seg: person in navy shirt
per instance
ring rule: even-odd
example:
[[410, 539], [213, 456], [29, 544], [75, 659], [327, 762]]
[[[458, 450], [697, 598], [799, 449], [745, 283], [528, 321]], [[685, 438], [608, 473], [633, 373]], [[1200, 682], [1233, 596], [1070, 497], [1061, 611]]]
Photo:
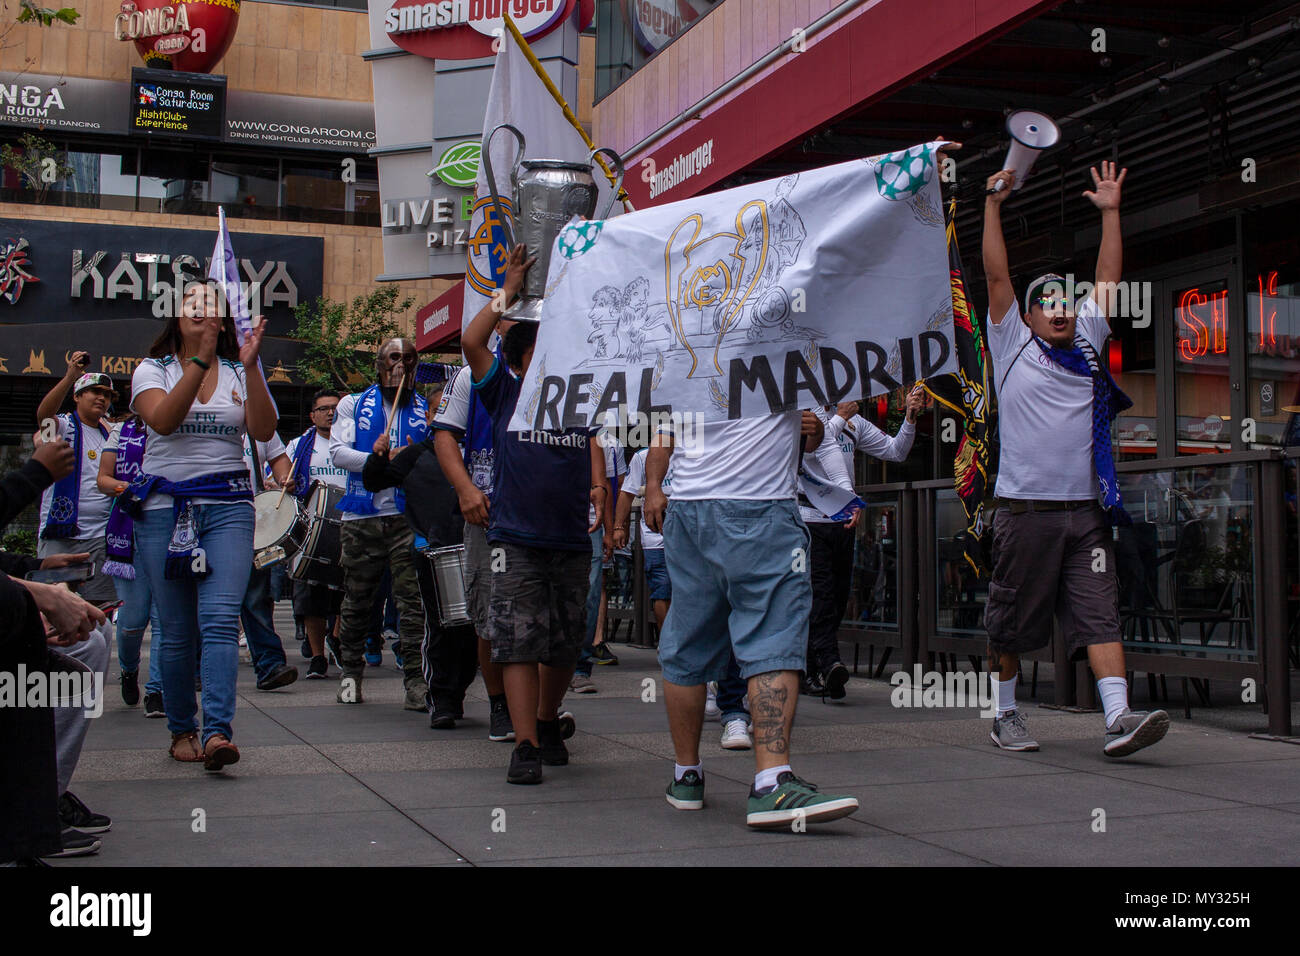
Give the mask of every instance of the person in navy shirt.
[[[604, 519], [607, 490], [604, 454], [588, 428], [561, 431], [509, 431], [524, 376], [531, 362], [538, 324], [520, 321], [506, 332], [500, 356], [488, 347], [503, 307], [515, 298], [533, 261], [519, 244], [509, 254], [503, 297], [486, 305], [463, 332], [462, 345], [478, 397], [491, 418], [495, 451], [487, 538], [491, 547], [493, 582], [488, 621], [493, 660], [502, 664], [507, 701], [517, 740], [507, 777], [510, 783], [533, 784], [542, 782], [542, 765], [567, 765], [569, 755], [563, 741], [575, 729], [572, 720], [560, 723], [559, 707], [572, 677], [584, 639], [591, 531]], [[588, 524], [588, 505], [594, 506], [597, 520]]]

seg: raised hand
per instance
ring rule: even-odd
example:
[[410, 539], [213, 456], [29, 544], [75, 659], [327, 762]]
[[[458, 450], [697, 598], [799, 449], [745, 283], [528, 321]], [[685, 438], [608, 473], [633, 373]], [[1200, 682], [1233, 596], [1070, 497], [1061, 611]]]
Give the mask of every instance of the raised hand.
[[1121, 187], [1127, 173], [1127, 168], [1121, 169], [1116, 175], [1117, 164], [1109, 161], [1102, 161], [1100, 175], [1096, 167], [1092, 167], [1090, 171], [1095, 185], [1095, 191], [1085, 191], [1081, 194], [1087, 198], [1100, 210], [1118, 210], [1121, 202]]
[[1010, 194], [1016, 181], [1015, 170], [1005, 169], [988, 178], [986, 182], [986, 199], [996, 205], [1001, 205]]
[[256, 366], [266, 325], [265, 318], [259, 315], [252, 320], [252, 327], [243, 344], [240, 348], [240, 359], [244, 366], [249, 369]]

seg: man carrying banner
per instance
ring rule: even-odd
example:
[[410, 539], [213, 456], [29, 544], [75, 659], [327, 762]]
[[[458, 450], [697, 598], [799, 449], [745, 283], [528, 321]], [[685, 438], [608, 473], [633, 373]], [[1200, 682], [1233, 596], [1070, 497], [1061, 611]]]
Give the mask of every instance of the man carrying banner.
[[1113, 304], [1107, 293], [1122, 276], [1122, 244], [1119, 211], [1124, 170], [1116, 174], [1115, 163], [1103, 162], [1101, 172], [1091, 169], [1096, 190], [1083, 193], [1101, 212], [1102, 228], [1093, 295], [1080, 302], [1071, 301], [1064, 278], [1049, 273], [1032, 281], [1026, 290], [1023, 318], [1014, 296], [1001, 224], [1001, 208], [1015, 181], [1015, 170], [1003, 170], [988, 179], [983, 234], [983, 259], [989, 294], [989, 334], [999, 402], [1001, 454], [993, 526], [994, 565], [985, 617], [998, 701], [991, 737], [999, 748], [1020, 751], [1039, 749], [1014, 701], [1020, 654], [1049, 645], [1055, 612], [1071, 659], [1088, 658], [1105, 713], [1104, 755], [1122, 757], [1160, 741], [1169, 728], [1165, 711], [1131, 712], [1117, 606], [1118, 592], [1111, 527], [1128, 521], [1120, 500], [1109, 433], [1115, 415], [1131, 404], [1115, 384], [1102, 360]]
[[[802, 691], [813, 695], [824, 694], [832, 700], [843, 700], [850, 671], [839, 659], [838, 630], [848, 603], [852, 578], [855, 530], [862, 515], [862, 503], [854, 493], [855, 452], [859, 450], [885, 461], [900, 462], [907, 458], [915, 436], [915, 418], [924, 405], [924, 389], [918, 383], [907, 396], [905, 418], [896, 435], [892, 438], [857, 414], [857, 401], [844, 402], [833, 409], [818, 409], [816, 413], [825, 426], [825, 437], [815, 457], [805, 460], [800, 470], [798, 496], [801, 516], [811, 535], [812, 612], [809, 620], [806, 675]], [[838, 496], [821, 493], [828, 485], [842, 493]], [[841, 504], [845, 496], [851, 499], [847, 507]]]
[[[571, 718], [563, 725], [558, 710], [571, 681], [585, 635], [585, 610], [592, 548], [590, 534], [606, 513], [605, 455], [586, 427], [555, 432], [507, 430], [533, 356], [538, 324], [522, 320], [508, 330], [499, 356], [488, 347], [502, 309], [516, 297], [533, 259], [526, 259], [523, 244], [510, 251], [501, 298], [484, 306], [465, 331], [462, 344], [475, 391], [492, 419], [495, 452], [488, 541], [492, 549], [493, 585], [488, 619], [493, 661], [502, 664], [507, 700], [517, 740], [506, 779], [515, 784], [541, 784], [543, 765], [567, 765], [569, 756], [563, 740], [575, 730]], [[594, 508], [597, 521], [588, 524], [588, 506]]]
[[382, 344], [376, 357], [377, 382], [362, 393], [345, 396], [339, 403], [330, 433], [329, 446], [332, 465], [349, 471], [346, 496], [340, 501], [342, 560], [345, 576], [339, 640], [343, 673], [338, 698], [340, 703], [360, 703], [364, 643], [370, 628], [374, 596], [385, 567], [390, 569], [399, 612], [405, 692], [404, 709], [427, 712], [427, 687], [421, 672], [420, 646], [423, 639], [423, 610], [412, 554], [413, 532], [404, 518], [405, 498], [401, 489], [366, 490], [361, 474], [369, 455], [423, 440], [427, 433], [427, 409], [424, 397], [412, 390], [418, 355], [413, 342], [396, 337]]
[[799, 450], [814, 451], [824, 439], [824, 425], [808, 411], [702, 424], [698, 448], [683, 448], [673, 459], [672, 508], [661, 487], [673, 453], [668, 436], [655, 435], [646, 462], [645, 518], [650, 530], [662, 533], [674, 597], [661, 636], [659, 653], [675, 756], [674, 776], [666, 791], [667, 803], [679, 810], [699, 810], [704, 806], [704, 779], [699, 750], [708, 681], [724, 677], [730, 651], [748, 682], [756, 771], [748, 802], [747, 824], [756, 828], [785, 828], [796, 822], [825, 822], [847, 816], [859, 808], [856, 798], [822, 793], [794, 774], [789, 762], [791, 731], [798, 697], [799, 674], [805, 665], [808, 621], [812, 600], [807, 560], [810, 538], [794, 499]]

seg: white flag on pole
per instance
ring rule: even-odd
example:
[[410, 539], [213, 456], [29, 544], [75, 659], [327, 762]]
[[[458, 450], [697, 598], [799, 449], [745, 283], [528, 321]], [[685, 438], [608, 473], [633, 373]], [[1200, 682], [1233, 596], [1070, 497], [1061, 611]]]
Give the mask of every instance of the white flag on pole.
[[[252, 330], [252, 317], [248, 305], [248, 299], [239, 278], [238, 264], [234, 255], [223, 207], [219, 207], [219, 226], [213, 253], [209, 266], [208, 281], [220, 283], [224, 291], [227, 305], [231, 312], [237, 339], [241, 347]], [[258, 369], [265, 383], [266, 378], [259, 354]], [[272, 396], [272, 404], [278, 419], [278, 408]], [[254, 299], [259, 298], [254, 289]], [[270, 392], [268, 383], [267, 390], [269, 396]]]
[[[541, 81], [509, 30], [502, 34], [488, 96], [483, 129], [482, 151], [486, 156], [489, 136], [503, 122], [519, 129], [526, 141], [526, 159], [548, 159], [586, 163], [591, 151]], [[486, 163], [480, 160], [471, 225], [462, 322], [464, 329], [504, 281], [509, 239], [493, 204]], [[509, 213], [513, 212], [511, 173], [518, 148], [516, 139], [504, 130], [491, 143], [491, 161], [500, 195]], [[612, 186], [597, 165], [598, 209], [605, 208]]]
[[538, 339], [510, 429], [543, 430], [603, 425], [611, 413], [690, 413], [697, 422], [758, 416], [887, 392], [918, 380], [956, 370], [949, 265], [935, 156], [941, 141], [633, 212], [610, 221], [571, 221], [558, 235], [551, 262]]

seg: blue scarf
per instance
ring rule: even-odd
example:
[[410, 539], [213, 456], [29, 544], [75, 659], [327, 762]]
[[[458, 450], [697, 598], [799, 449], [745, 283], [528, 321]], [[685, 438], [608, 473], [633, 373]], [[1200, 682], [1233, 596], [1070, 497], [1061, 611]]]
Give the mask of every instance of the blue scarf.
[[[75, 539], [79, 537], [78, 518], [82, 459], [82, 423], [75, 410], [70, 414], [73, 436], [72, 440], [75, 457], [75, 467], [71, 473], [58, 481], [54, 486], [46, 523], [39, 536], [44, 539]], [[108, 438], [109, 432], [101, 422], [97, 427], [104, 438]]]
[[192, 498], [213, 498], [229, 501], [251, 501], [253, 496], [251, 476], [247, 468], [210, 474], [175, 482], [169, 481], [159, 476], [140, 475], [118, 501], [128, 515], [137, 520], [142, 517], [144, 501], [155, 492], [173, 496], [174, 525], [165, 566], [165, 579], [202, 578], [211, 572], [205, 561], [199, 570], [194, 567], [194, 553], [198, 548], [198, 535], [194, 521]]
[[[386, 420], [380, 388], [376, 383], [360, 395], [355, 407], [356, 426], [353, 448], [368, 455], [372, 453], [374, 444], [383, 432]], [[396, 413], [397, 434], [392, 446], [393, 454], [406, 446], [408, 436], [416, 442], [424, 440], [427, 433], [427, 402], [418, 393], [413, 395], [412, 403]], [[338, 506], [341, 511], [362, 515], [372, 515], [377, 513], [373, 503], [373, 494], [364, 487], [361, 472], [349, 472], [346, 493]], [[404, 513], [405, 497], [399, 486], [394, 494], [398, 513]]]
[[[120, 500], [115, 500], [108, 521], [106, 532], [106, 559], [101, 570], [105, 575], [127, 580], [135, 580], [134, 555], [133, 519], [122, 509]], [[129, 485], [141, 475], [147, 435], [146, 427], [142, 421], [133, 418], [124, 423], [119, 433], [114, 471], [114, 478]]]
[[1092, 436], [1094, 466], [1099, 484], [1099, 500], [1113, 526], [1131, 526], [1131, 519], [1124, 510], [1118, 485], [1111, 440], [1111, 426], [1117, 415], [1131, 407], [1133, 402], [1116, 384], [1108, 370], [1103, 366], [1089, 343], [1080, 335], [1076, 335], [1073, 347], [1069, 349], [1056, 348], [1035, 335], [1035, 341], [1051, 361], [1073, 374], [1090, 377], [1093, 385], [1092, 408]]
[[310, 492], [310, 467], [317, 435], [317, 429], [313, 426], [306, 430], [298, 441], [292, 463], [292, 476], [295, 482], [294, 494], [301, 500], [305, 500]]

